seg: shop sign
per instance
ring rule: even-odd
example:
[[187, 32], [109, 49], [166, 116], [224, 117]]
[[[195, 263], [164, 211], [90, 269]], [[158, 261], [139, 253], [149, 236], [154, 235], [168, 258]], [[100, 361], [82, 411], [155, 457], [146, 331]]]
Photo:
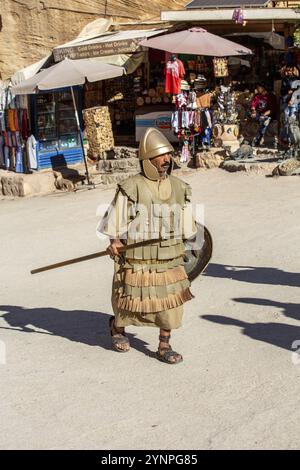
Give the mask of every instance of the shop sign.
[[157, 119], [156, 119], [155, 123], [155, 127], [156, 127], [161, 130], [166, 129], [172, 129], [171, 120], [170, 116], [162, 116]]
[[113, 55], [122, 54], [128, 54], [140, 51], [146, 50], [146, 48], [139, 45], [139, 44], [144, 38], [140, 38], [136, 39], [131, 39], [98, 43], [73, 46], [69, 47], [54, 49], [54, 58], [55, 62], [59, 62], [67, 57], [70, 59], [79, 59], [90, 58]]

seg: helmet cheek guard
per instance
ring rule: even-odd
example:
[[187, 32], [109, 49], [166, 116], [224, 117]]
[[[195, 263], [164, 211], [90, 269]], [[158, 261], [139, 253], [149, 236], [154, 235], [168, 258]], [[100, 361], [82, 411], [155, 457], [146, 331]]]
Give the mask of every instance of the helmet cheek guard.
[[[146, 177], [152, 180], [159, 180], [159, 174], [157, 168], [152, 164], [150, 160], [159, 156], [175, 152], [173, 147], [168, 140], [158, 129], [152, 128], [148, 128], [140, 142], [139, 151], [139, 158], [141, 162], [142, 171], [143, 171]], [[173, 160], [168, 172], [171, 173], [173, 168]]]

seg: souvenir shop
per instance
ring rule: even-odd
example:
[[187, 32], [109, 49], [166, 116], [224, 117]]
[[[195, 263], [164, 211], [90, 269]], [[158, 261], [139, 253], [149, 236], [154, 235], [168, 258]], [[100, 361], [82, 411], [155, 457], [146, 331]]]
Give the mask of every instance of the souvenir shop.
[[155, 54], [156, 51], [149, 51], [143, 54], [143, 59], [132, 72], [120, 77], [99, 82], [85, 84], [83, 95], [83, 105], [85, 109], [100, 106], [107, 106], [109, 110], [115, 145], [121, 145], [134, 146], [140, 139], [140, 137], [144, 131], [144, 124], [156, 121], [159, 126], [174, 139], [173, 135], [170, 131], [171, 116], [173, 107], [171, 94], [165, 92], [164, 81], [164, 68], [165, 54], [161, 53]]
[[[144, 132], [146, 127], [152, 126], [160, 128], [172, 142], [177, 143], [181, 162], [187, 162], [200, 150], [208, 150], [211, 146], [226, 147], [232, 152], [238, 149], [240, 136], [251, 143], [257, 132], [257, 124], [250, 117], [250, 104], [255, 92], [256, 85], [260, 82], [265, 83], [274, 103], [275, 112], [267, 133], [266, 142], [273, 143], [278, 141], [280, 122], [280, 92], [282, 81], [281, 71], [284, 64], [299, 64], [299, 52], [290, 42], [288, 51], [284, 51], [284, 37], [275, 38], [268, 35], [254, 38], [250, 36], [235, 38], [235, 40], [252, 49], [253, 56], [221, 58], [168, 54], [162, 56], [158, 51], [154, 51], [151, 61], [151, 51], [149, 51], [150, 89], [144, 91], [136, 97], [136, 141]], [[274, 40], [278, 40], [278, 47], [274, 48]]]
[[[82, 160], [82, 153], [71, 94], [69, 88], [53, 92], [45, 92], [34, 95], [18, 95], [14, 97], [11, 93], [10, 88], [7, 83], [0, 91], [1, 95], [0, 112], [0, 168], [22, 173], [30, 173], [34, 171], [76, 163]], [[75, 94], [78, 102], [80, 99], [80, 89], [76, 89]]]
[[[228, 134], [233, 141], [237, 140], [235, 125], [237, 120], [234, 100], [231, 94], [229, 83], [229, 64], [227, 59], [198, 56], [179, 55], [149, 51], [151, 89], [146, 90], [136, 97], [136, 140], [138, 141], [148, 126], [157, 127], [166, 134], [170, 141], [177, 143], [181, 162], [188, 162], [198, 149], [207, 149], [212, 145], [213, 129], [217, 122], [221, 124], [229, 124]], [[151, 54], [156, 60], [151, 61]]]
[[[233, 149], [238, 146], [238, 138], [243, 132], [250, 142], [256, 133], [256, 123], [249, 125], [248, 117], [250, 105], [257, 83], [263, 81], [274, 98], [279, 110], [281, 79], [280, 70], [284, 63], [297, 60], [299, 53], [291, 49], [291, 42], [287, 53], [285, 43], [287, 39], [281, 34], [271, 33], [248, 33], [229, 38], [253, 50], [253, 55], [240, 57], [216, 58], [206, 56], [180, 55], [172, 54], [150, 48], [144, 55], [144, 59], [134, 71], [126, 76], [85, 86], [84, 103], [85, 108], [106, 104], [109, 108], [114, 137], [116, 145], [136, 145], [145, 131], [147, 127], [158, 127], [172, 143], [178, 144], [181, 161], [186, 162], [197, 150], [206, 149], [212, 146], [227, 146]], [[268, 130], [271, 142], [278, 133], [278, 123], [273, 121]]]
[[[87, 83], [84, 88], [84, 108], [99, 106], [108, 106], [111, 120], [115, 145], [136, 145], [148, 127], [157, 127], [178, 149], [181, 161], [186, 163], [198, 149], [208, 149], [213, 143], [219, 145], [223, 138], [232, 145], [237, 145], [238, 129], [238, 104], [233, 88], [238, 88], [249, 74], [252, 59], [231, 58], [227, 59], [200, 56], [176, 55], [149, 48], [144, 60], [130, 75], [95, 83]], [[235, 72], [235, 81], [233, 86], [231, 77]], [[224, 136], [224, 125], [226, 125], [226, 136]], [[243, 83], [245, 87], [250, 85]]]
[[[117, 78], [86, 84], [75, 89], [76, 100], [82, 129], [86, 131], [83, 116], [83, 110], [101, 106], [106, 107], [105, 119], [113, 134], [113, 145], [136, 146], [147, 127], [158, 127], [178, 149], [181, 161], [186, 162], [199, 150], [224, 144], [233, 148], [238, 145], [238, 138], [241, 132], [241, 122], [246, 120], [249, 105], [256, 83], [263, 78], [275, 92], [279, 101], [280, 77], [279, 69], [287, 59], [285, 51], [266, 45], [264, 38], [247, 37], [234, 39], [253, 49], [253, 56], [218, 58], [203, 56], [169, 54], [155, 49], [131, 54], [132, 59], [136, 58], [135, 65], [128, 74]], [[0, 156], [0, 167], [24, 172], [78, 162], [82, 161], [82, 151], [80, 146], [71, 94], [68, 89], [28, 96], [11, 97], [8, 88], [1, 93], [0, 114], [1, 119]]]
[[164, 133], [171, 142], [179, 145], [185, 162], [188, 157], [192, 146], [210, 147], [212, 140], [213, 115], [212, 107], [215, 102], [215, 89], [229, 74], [228, 63], [226, 59], [213, 59], [204, 57], [186, 56], [177, 56], [150, 48], [143, 61], [132, 74], [102, 82], [88, 83], [84, 86], [84, 108], [90, 108], [96, 106], [109, 106], [115, 145], [136, 145], [148, 127], [156, 127]]

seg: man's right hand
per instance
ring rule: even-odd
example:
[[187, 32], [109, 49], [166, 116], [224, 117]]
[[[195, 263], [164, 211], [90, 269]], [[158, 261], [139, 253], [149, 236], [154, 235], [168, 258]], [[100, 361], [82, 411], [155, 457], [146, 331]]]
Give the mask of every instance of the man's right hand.
[[106, 250], [111, 257], [119, 256], [119, 249], [125, 245], [118, 239], [113, 239], [115, 240], [111, 240], [111, 242], [109, 246], [108, 246]]

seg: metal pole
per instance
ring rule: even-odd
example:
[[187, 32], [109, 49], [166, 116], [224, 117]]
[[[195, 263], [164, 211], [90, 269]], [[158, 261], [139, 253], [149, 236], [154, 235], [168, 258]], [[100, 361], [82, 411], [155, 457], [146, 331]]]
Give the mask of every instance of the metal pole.
[[86, 172], [86, 174], [88, 185], [93, 185], [90, 181], [88, 168], [86, 158], [84, 149], [83, 140], [81, 132], [79, 119], [77, 107], [75, 98], [74, 93], [73, 87], [70, 87], [73, 101], [75, 116], [78, 130], [80, 138], [81, 146], [83, 154]]

